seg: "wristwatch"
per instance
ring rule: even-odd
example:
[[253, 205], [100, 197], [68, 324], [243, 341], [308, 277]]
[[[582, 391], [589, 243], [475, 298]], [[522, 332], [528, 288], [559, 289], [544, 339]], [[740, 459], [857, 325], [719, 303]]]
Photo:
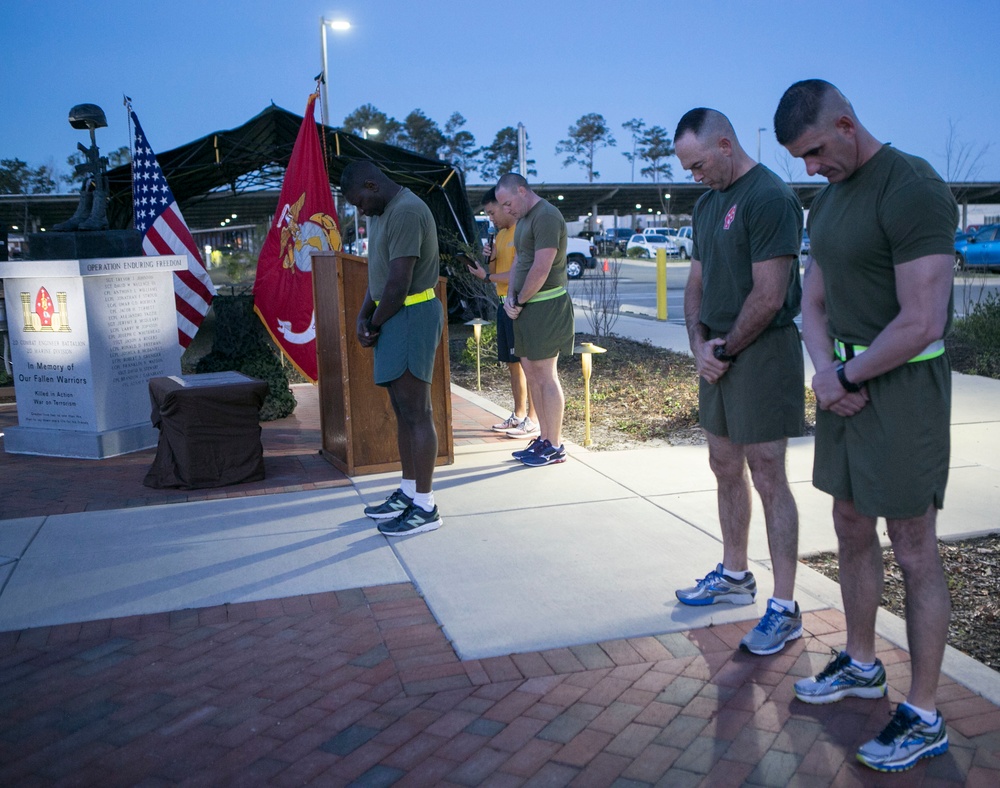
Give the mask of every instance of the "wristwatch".
[[491, 274], [488, 270], [485, 275], [485, 281], [489, 283], [491, 282]]
[[725, 352], [725, 345], [716, 345], [713, 349], [713, 356], [718, 360], [731, 363], [734, 363], [736, 359], [736, 355], [730, 355]]
[[515, 308], [521, 308], [524, 306], [518, 300], [518, 296], [514, 296], [513, 301], [512, 303]]
[[845, 370], [845, 363], [842, 363], [837, 366], [836, 371], [837, 377], [842, 387], [849, 393], [856, 393], [862, 390], [862, 385], [854, 383], [847, 378]]

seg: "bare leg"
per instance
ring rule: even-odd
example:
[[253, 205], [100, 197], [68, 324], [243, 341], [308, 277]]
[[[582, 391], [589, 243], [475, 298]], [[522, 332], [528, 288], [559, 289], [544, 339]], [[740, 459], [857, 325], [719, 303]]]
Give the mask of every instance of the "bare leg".
[[538, 415], [542, 438], [550, 441], [554, 447], [562, 444], [561, 431], [565, 405], [564, 395], [557, 373], [557, 357], [547, 359], [535, 360], [522, 359], [521, 363], [528, 381], [531, 396]]
[[916, 706], [930, 710], [936, 707], [935, 698], [947, 636], [950, 613], [950, 599], [943, 571], [936, 538], [936, 511], [932, 505], [922, 517], [905, 520], [888, 520], [888, 530], [896, 558], [903, 572], [906, 595], [906, 629], [911, 658], [912, 681], [907, 700]]
[[528, 387], [524, 372], [519, 362], [509, 362], [508, 367], [510, 378], [510, 382], [514, 406], [514, 414], [519, 419], [523, 419], [526, 415], [537, 423], [537, 417], [532, 400], [529, 396]]
[[402, 376], [389, 384], [390, 397], [397, 419], [397, 433], [404, 478], [415, 478], [417, 492], [426, 493], [432, 491], [432, 479], [437, 453], [438, 444], [432, 409], [430, 384], [415, 377], [407, 370]]
[[876, 519], [859, 514], [851, 501], [835, 500], [833, 514], [839, 547], [839, 574], [847, 627], [847, 651], [856, 661], [872, 663], [875, 659], [875, 619], [883, 588], [883, 562], [876, 529]]
[[774, 576], [774, 597], [793, 601], [796, 573], [798, 541], [798, 519], [797, 508], [787, 480], [785, 462], [787, 440], [745, 445], [745, 450], [754, 486], [760, 495], [765, 517], [769, 547]]
[[718, 487], [717, 493], [719, 516], [723, 539], [723, 567], [735, 571], [743, 571], [748, 569], [748, 538], [751, 508], [750, 487], [746, 469], [746, 456], [743, 446], [732, 443], [729, 439], [706, 432], [709, 449], [710, 466], [717, 479]]

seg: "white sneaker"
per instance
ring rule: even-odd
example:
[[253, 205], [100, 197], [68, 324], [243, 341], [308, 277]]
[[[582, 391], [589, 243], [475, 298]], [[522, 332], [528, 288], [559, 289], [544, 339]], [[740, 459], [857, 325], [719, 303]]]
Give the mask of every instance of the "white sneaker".
[[512, 412], [508, 418], [497, 424], [492, 425], [491, 429], [494, 431], [505, 433], [509, 430], [518, 426], [520, 421], [513, 412]]
[[507, 437], [519, 439], [535, 437], [540, 435], [540, 429], [539, 425], [533, 422], [527, 415], [523, 420], [519, 421], [515, 426], [506, 430]]

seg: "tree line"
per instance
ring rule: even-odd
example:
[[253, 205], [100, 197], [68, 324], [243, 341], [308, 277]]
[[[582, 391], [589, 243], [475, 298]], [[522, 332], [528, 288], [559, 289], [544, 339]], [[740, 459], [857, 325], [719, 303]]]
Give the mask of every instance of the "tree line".
[[[467, 121], [461, 113], [455, 111], [442, 127], [419, 109], [412, 110], [401, 122], [369, 103], [361, 106], [345, 117], [341, 128], [364, 137], [372, 129], [378, 129], [377, 137], [372, 138], [410, 150], [426, 157], [444, 159], [467, 174], [477, 172], [487, 182], [497, 180], [501, 175], [518, 169], [517, 129], [510, 125], [498, 131], [490, 145], [478, 146], [474, 135], [465, 128]], [[658, 125], [647, 125], [645, 120], [634, 118], [621, 125], [631, 136], [631, 148], [621, 154], [632, 164], [633, 182], [635, 178], [635, 163], [640, 163], [639, 176], [658, 182], [671, 179], [672, 171], [668, 159], [674, 154], [673, 142], [665, 128]], [[558, 143], [555, 154], [565, 154], [564, 167], [577, 166], [583, 170], [590, 183], [601, 175], [595, 168], [597, 153], [605, 148], [618, 146], [612, 130], [602, 114], [588, 112], [568, 128], [567, 137]], [[529, 159], [527, 175], [537, 175], [534, 159]]]

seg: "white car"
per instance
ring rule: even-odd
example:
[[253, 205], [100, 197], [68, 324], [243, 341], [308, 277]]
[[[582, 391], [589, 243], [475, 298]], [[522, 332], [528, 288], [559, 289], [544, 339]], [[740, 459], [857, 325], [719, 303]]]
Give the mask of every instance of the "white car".
[[646, 235], [665, 235], [676, 246], [680, 259], [690, 259], [693, 249], [692, 229], [690, 225], [679, 228], [645, 228], [642, 232]]
[[678, 247], [664, 235], [654, 235], [636, 234], [631, 237], [628, 243], [626, 250], [628, 256], [632, 249], [641, 249], [646, 253], [640, 256], [655, 258], [658, 249], [664, 249], [668, 257], [673, 257], [678, 255]]

